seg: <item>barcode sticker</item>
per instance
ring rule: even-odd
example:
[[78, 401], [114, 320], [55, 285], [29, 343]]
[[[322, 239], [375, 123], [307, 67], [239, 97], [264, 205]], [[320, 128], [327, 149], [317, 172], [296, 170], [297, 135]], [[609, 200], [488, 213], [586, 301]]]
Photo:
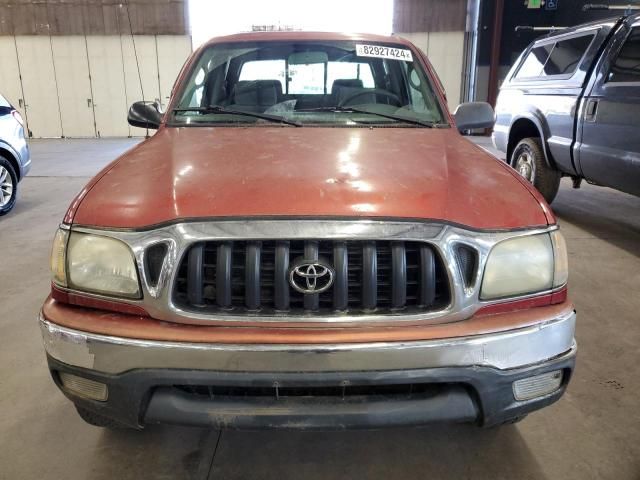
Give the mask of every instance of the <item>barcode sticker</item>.
[[357, 56], [361, 56], [392, 59], [412, 62], [413, 60], [411, 51], [407, 49], [402, 49], [390, 47], [373, 45], [356, 44], [356, 52]]

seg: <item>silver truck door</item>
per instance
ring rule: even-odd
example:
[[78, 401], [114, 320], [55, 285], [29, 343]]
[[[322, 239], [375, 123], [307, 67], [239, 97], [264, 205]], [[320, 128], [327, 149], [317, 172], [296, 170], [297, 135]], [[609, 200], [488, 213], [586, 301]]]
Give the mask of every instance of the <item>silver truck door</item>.
[[640, 19], [636, 19], [622, 26], [605, 50], [587, 92], [581, 104], [581, 123], [578, 127], [578, 159], [583, 176], [590, 181], [636, 195], [640, 195]]

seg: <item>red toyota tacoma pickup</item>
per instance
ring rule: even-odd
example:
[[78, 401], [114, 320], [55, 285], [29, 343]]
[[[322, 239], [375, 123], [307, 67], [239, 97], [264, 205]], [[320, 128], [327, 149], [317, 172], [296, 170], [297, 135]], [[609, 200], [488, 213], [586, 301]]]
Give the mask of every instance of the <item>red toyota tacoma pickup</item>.
[[146, 101], [131, 106], [129, 123], [158, 131], [97, 174], [74, 200], [56, 234], [52, 254], [52, 290], [39, 317], [51, 376], [85, 420], [94, 425], [141, 428], [154, 422], [236, 428], [349, 428], [423, 424], [435, 421], [475, 422], [483, 427], [512, 422], [559, 399], [568, 384], [575, 363], [575, 312], [567, 297], [567, 252], [554, 216], [541, 196], [517, 173], [462, 137], [458, 131], [492, 124], [493, 113], [486, 104], [463, 104], [450, 116], [439, 81], [422, 51], [396, 37], [288, 32], [242, 34], [214, 39], [195, 52], [180, 72], [166, 113]]

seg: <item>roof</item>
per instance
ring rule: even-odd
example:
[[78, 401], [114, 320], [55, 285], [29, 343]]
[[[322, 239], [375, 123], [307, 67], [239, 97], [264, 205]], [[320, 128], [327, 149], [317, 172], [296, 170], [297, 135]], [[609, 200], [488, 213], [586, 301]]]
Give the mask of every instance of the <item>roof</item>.
[[255, 32], [239, 33], [230, 35], [215, 37], [206, 42], [205, 47], [211, 44], [236, 42], [267, 41], [312, 41], [316, 40], [321, 41], [361, 41], [391, 43], [395, 44], [410, 45], [410, 42], [398, 36], [392, 36], [361, 33], [316, 32], [302, 31], [273, 31], [271, 32]]

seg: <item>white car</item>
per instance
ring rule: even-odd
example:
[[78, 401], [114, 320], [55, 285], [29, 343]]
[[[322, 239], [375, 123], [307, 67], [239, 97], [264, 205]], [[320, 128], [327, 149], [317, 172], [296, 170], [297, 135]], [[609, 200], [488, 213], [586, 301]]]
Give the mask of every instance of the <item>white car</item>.
[[30, 153], [28, 148], [24, 123], [20, 114], [0, 93], [0, 216], [7, 214], [14, 206], [16, 201], [18, 184], [27, 174], [31, 165]]

